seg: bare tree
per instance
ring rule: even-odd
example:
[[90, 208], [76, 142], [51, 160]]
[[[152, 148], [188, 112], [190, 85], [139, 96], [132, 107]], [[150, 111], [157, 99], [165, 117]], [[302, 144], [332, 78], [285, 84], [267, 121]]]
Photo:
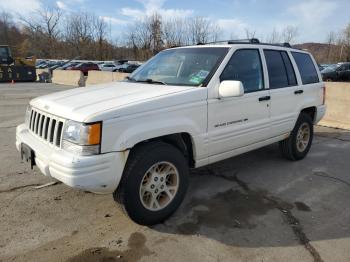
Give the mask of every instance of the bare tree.
[[149, 24], [151, 35], [151, 48], [154, 54], [158, 52], [162, 49], [163, 45], [162, 34], [162, 20], [159, 14], [155, 13], [149, 19]]
[[108, 27], [106, 22], [102, 19], [97, 17], [93, 17], [93, 32], [95, 41], [97, 46], [96, 53], [96, 58], [97, 56], [99, 60], [104, 60], [107, 56], [106, 54], [108, 51], [106, 47], [108, 31]]
[[251, 39], [255, 38], [256, 33], [255, 29], [254, 31], [249, 29], [250, 28], [245, 28], [245, 32], [246, 36], [247, 39]]
[[0, 12], [0, 36], [1, 42], [0, 44], [9, 44], [10, 40], [10, 31], [12, 24], [12, 17], [9, 13], [5, 12]]
[[[50, 57], [55, 57], [57, 54], [57, 41], [61, 32], [60, 29], [60, 24], [62, 17], [62, 10], [55, 6], [49, 6], [47, 5], [38, 10], [32, 15], [28, 17], [20, 16], [20, 20], [21, 20], [24, 26], [25, 30], [33, 40], [37, 42], [41, 49], [44, 50], [43, 55]], [[47, 47], [50, 47], [46, 49], [43, 49], [45, 45]]]
[[60, 33], [59, 23], [60, 23], [62, 16], [62, 10], [57, 7], [47, 6], [40, 10], [38, 10], [39, 20], [39, 22], [44, 32], [48, 35], [49, 39], [56, 40], [58, 37]]
[[151, 56], [152, 34], [150, 26], [149, 20], [147, 17], [146, 19], [140, 20], [129, 26], [127, 32], [128, 45], [133, 49], [134, 57], [139, 57], [142, 59], [146, 59]]
[[88, 13], [74, 13], [66, 18], [65, 31], [65, 39], [68, 44], [73, 48], [71, 56], [79, 56], [85, 58], [91, 56], [91, 45], [94, 40], [94, 29], [92, 21], [94, 21], [95, 18], [96, 17]]
[[187, 20], [188, 26], [188, 37], [190, 41], [191, 44], [204, 43], [212, 41], [217, 41], [220, 35], [221, 31], [220, 27], [214, 22], [213, 21], [203, 17], [194, 17], [196, 18], [189, 19]]
[[346, 27], [343, 32], [343, 45], [342, 45], [345, 50], [344, 51], [346, 61], [350, 61], [350, 22]]
[[281, 42], [281, 35], [279, 31], [277, 30], [275, 29], [277, 28], [273, 28], [273, 31], [272, 31], [270, 36], [267, 39], [267, 43], [277, 43]]
[[163, 35], [164, 39], [165, 47], [178, 46], [184, 45], [188, 43], [187, 40], [186, 33], [187, 35], [186, 22], [184, 19], [180, 18], [173, 18], [163, 22]]
[[326, 42], [328, 47], [327, 48], [327, 60], [328, 62], [332, 60], [331, 56], [332, 54], [332, 50], [333, 52], [332, 48], [334, 44], [336, 39], [336, 35], [334, 31], [330, 31], [327, 36]]
[[288, 25], [290, 26], [287, 26], [282, 30], [281, 35], [284, 42], [288, 43], [292, 43], [294, 41], [298, 34], [298, 30], [297, 27]]

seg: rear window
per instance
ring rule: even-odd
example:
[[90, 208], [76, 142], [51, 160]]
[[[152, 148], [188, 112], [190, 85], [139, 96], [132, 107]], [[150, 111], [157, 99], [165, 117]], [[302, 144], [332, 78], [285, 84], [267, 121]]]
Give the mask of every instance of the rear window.
[[296, 52], [292, 52], [292, 54], [297, 65], [301, 76], [302, 82], [304, 84], [308, 84], [315, 83], [319, 82], [319, 80], [317, 72], [313, 62], [309, 54], [302, 53]]
[[287, 53], [285, 51], [271, 50], [264, 50], [267, 66], [269, 76], [269, 80], [270, 88], [271, 89], [281, 88], [296, 85], [296, 80], [295, 73]]

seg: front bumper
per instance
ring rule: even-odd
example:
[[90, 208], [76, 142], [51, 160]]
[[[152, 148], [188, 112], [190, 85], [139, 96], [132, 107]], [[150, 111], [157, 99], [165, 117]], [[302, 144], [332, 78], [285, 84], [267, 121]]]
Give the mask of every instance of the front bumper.
[[35, 153], [35, 161], [37, 166], [44, 175], [52, 177], [62, 182], [67, 185], [72, 187], [97, 193], [111, 193], [117, 188], [120, 181], [127, 158], [129, 152], [114, 152], [90, 156], [78, 156], [46, 143], [33, 135], [30, 132], [24, 124], [17, 126], [16, 133], [16, 144], [17, 150], [21, 151], [21, 144], [24, 143], [31, 147]]

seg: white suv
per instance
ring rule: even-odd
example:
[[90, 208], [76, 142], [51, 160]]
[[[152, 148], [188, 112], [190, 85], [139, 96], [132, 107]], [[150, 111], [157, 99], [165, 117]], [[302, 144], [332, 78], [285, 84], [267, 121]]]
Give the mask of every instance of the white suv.
[[313, 125], [325, 115], [325, 87], [313, 57], [307, 52], [291, 48], [287, 45], [264, 45], [254, 39], [246, 42], [240, 41], [174, 48], [162, 51], [138, 69], [125, 81], [69, 90], [40, 97], [31, 101], [26, 113], [25, 123], [17, 126], [16, 145], [22, 156], [33, 165], [37, 165], [43, 174], [55, 178], [72, 187], [99, 193], [112, 193], [132, 220], [140, 224], [152, 225], [163, 221], [175, 211], [183, 200], [187, 187], [189, 169], [203, 166], [274, 143], [279, 141], [282, 154], [291, 160], [299, 160], [305, 157], [311, 147], [313, 135]]

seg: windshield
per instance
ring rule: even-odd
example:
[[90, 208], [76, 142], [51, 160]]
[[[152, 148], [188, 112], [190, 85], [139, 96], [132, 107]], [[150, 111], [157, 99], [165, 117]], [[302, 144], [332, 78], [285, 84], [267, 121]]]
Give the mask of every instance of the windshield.
[[206, 81], [210, 74], [217, 66], [228, 52], [228, 48], [213, 48], [199, 47], [197, 48], [182, 48], [165, 50], [159, 53], [145, 64], [137, 69], [129, 78], [130, 81], [145, 82], [153, 83], [158, 82], [164, 84], [175, 85], [198, 86], [202, 85]]
[[8, 52], [8, 48], [6, 47], [0, 47], [0, 57], [5, 58], [7, 58], [9, 56]]

